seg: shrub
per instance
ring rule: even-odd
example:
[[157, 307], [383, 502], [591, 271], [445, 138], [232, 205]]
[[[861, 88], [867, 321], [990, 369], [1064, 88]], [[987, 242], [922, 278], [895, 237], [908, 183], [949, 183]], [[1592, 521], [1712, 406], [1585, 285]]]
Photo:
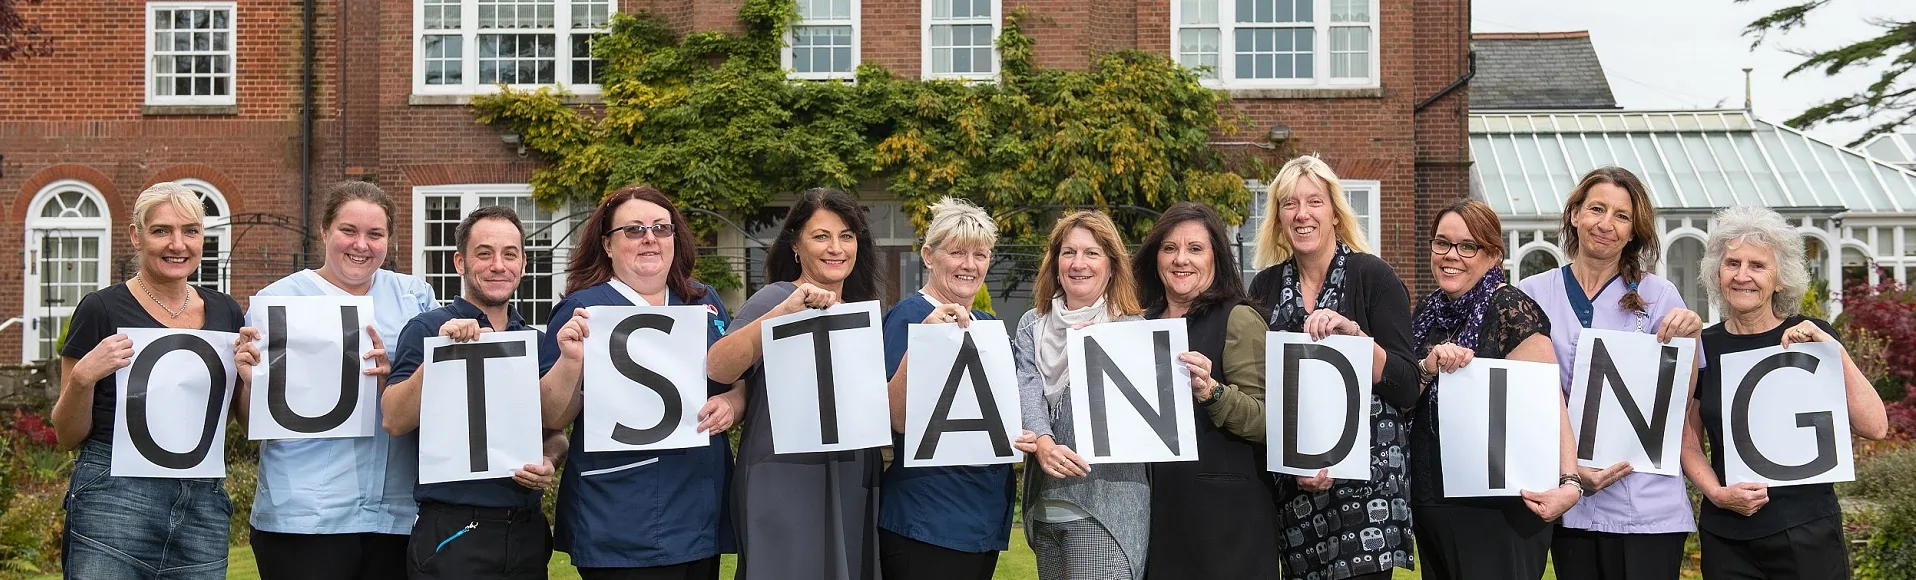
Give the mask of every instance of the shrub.
[[242, 545], [248, 543], [250, 536], [250, 513], [256, 495], [259, 472], [256, 460], [248, 461], [236, 461], [229, 455], [227, 465], [227, 476], [224, 481], [225, 490], [229, 496], [232, 509], [230, 520], [231, 528], [229, 542], [236, 545]]
[[1865, 545], [1854, 553], [1857, 579], [1916, 578], [1916, 446], [1905, 445], [1882, 453], [1858, 465], [1856, 481], [1840, 486], [1842, 493], [1852, 499], [1864, 499], [1873, 504], [1874, 512], [1855, 519], [1868, 525], [1869, 531]]
[[44, 573], [57, 569], [62, 532], [60, 522], [65, 488], [63, 484], [45, 484], [20, 489], [11, 502], [0, 516], [0, 575], [22, 575]]
[[1878, 285], [1868, 286], [1858, 285], [1843, 295], [1844, 314], [1838, 320], [1848, 334], [1863, 334], [1866, 340], [1881, 339], [1880, 362], [1857, 357], [1857, 352], [1852, 352], [1852, 356], [1870, 377], [1886, 401], [1893, 401], [1886, 409], [1893, 435], [1906, 440], [1916, 435], [1916, 399], [1906, 396], [1916, 384], [1916, 293], [1884, 272]]

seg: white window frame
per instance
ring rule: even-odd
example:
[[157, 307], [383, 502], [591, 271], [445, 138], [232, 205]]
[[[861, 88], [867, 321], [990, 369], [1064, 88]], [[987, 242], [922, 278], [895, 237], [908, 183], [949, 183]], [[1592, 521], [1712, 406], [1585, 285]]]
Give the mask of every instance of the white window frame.
[[[1247, 180], [1246, 185], [1251, 193], [1251, 203], [1244, 222], [1237, 230], [1242, 243], [1243, 255], [1237, 256], [1246, 276], [1254, 276], [1259, 269], [1255, 267], [1258, 233], [1269, 216], [1265, 215], [1270, 184], [1255, 180]], [[1347, 204], [1352, 196], [1363, 195], [1368, 203], [1369, 212], [1361, 217], [1367, 244], [1373, 253], [1381, 252], [1381, 181], [1373, 180], [1339, 179], [1339, 184], [1345, 193]]]
[[[783, 47], [781, 51], [781, 67], [788, 72], [788, 78], [808, 80], [850, 80], [855, 78], [857, 68], [862, 62], [862, 0], [848, 0], [850, 6], [849, 19], [802, 19], [794, 22], [785, 34]], [[801, 73], [794, 70], [795, 62], [794, 53], [797, 28], [806, 26], [849, 26], [852, 32], [851, 39], [851, 67], [845, 72], [822, 72]]]
[[[62, 179], [43, 187], [34, 197], [28, 207], [24, 231], [26, 254], [23, 261], [23, 318], [26, 322], [22, 332], [22, 362], [33, 362], [58, 356], [58, 352], [41, 352], [40, 345], [42, 316], [70, 318], [78, 303], [49, 307], [40, 303], [42, 278], [46, 273], [40, 271], [42, 232], [59, 232], [78, 237], [92, 237], [98, 240], [99, 249], [97, 279], [103, 287], [111, 284], [112, 251], [111, 246], [113, 235], [111, 209], [98, 189], [90, 183], [73, 179]], [[101, 213], [99, 217], [40, 217], [44, 206], [52, 197], [67, 191], [78, 191], [95, 204]], [[61, 329], [52, 329], [55, 345]]]
[[[174, 181], [200, 195], [202, 205], [210, 201], [219, 214], [203, 216], [202, 225], [203, 239], [219, 239], [219, 247], [204, 248], [201, 265], [188, 279], [191, 283], [224, 293], [230, 293], [231, 274], [232, 270], [230, 257], [233, 253], [234, 241], [230, 224], [232, 217], [230, 207], [222, 192], [210, 183], [199, 179], [185, 178]], [[209, 281], [200, 277], [208, 259], [213, 261], [218, 274], [216, 279]], [[204, 255], [209, 251], [213, 255]]]
[[[574, 94], [597, 94], [602, 90], [599, 84], [588, 82], [578, 83], [571, 79], [573, 56], [570, 36], [580, 33], [604, 33], [609, 31], [610, 25], [602, 29], [584, 28], [572, 29], [573, 0], [554, 0], [554, 27], [549, 29], [479, 29], [478, 24], [478, 0], [459, 0], [460, 27], [456, 29], [425, 29], [425, 0], [412, 0], [412, 64], [413, 94], [418, 95], [473, 95], [498, 93], [500, 85], [479, 83], [479, 38], [486, 35], [501, 34], [516, 34], [533, 35], [551, 33], [554, 37], [554, 84], [514, 84], [506, 86], [516, 89], [532, 89], [549, 86], [561, 87]], [[430, 36], [458, 36], [461, 43], [461, 85], [426, 84], [426, 37]], [[610, 15], [619, 13], [619, 0], [609, 0]]]
[[[481, 207], [480, 198], [492, 197], [533, 198], [530, 184], [459, 184], [455, 185], [417, 186], [413, 187], [412, 236], [412, 273], [431, 284], [435, 277], [447, 275], [458, 277], [456, 272], [429, 272], [428, 252], [457, 251], [452, 246], [428, 244], [428, 197], [458, 197], [460, 208], [458, 214], [460, 219]], [[578, 224], [566, 219], [573, 211], [567, 206], [547, 213], [556, 224], [546, 231], [549, 237], [564, 237], [565, 241], [552, 247], [548, 267], [551, 271], [547, 282], [550, 301], [520, 296], [516, 291], [511, 302], [515, 308], [524, 308], [524, 303], [535, 300], [545, 302], [548, 312], [562, 297], [566, 281], [566, 266], [573, 241], [572, 231]], [[463, 293], [463, 286], [450, 292], [434, 290], [442, 304], [451, 303], [452, 297]], [[529, 215], [520, 214], [521, 221], [529, 235], [542, 226], [532, 223]], [[547, 319], [526, 316], [525, 323], [535, 328], [544, 329]], [[528, 270], [532, 270], [533, 262], [528, 252], [526, 264]]]
[[[940, 2], [948, 2], [952, 0], [924, 0], [921, 4], [921, 79], [949, 79], [965, 81], [995, 81], [1002, 72], [1002, 56], [996, 44], [1003, 32], [1003, 23], [1004, 17], [1003, 0], [989, 0], [993, 15], [989, 18], [974, 18], [935, 20], [933, 16], [933, 5]], [[932, 29], [937, 26], [983, 25], [988, 24], [992, 26], [992, 73], [988, 75], [969, 73], [933, 73], [933, 62]]]
[[[142, 41], [145, 66], [144, 70], [145, 104], [157, 106], [178, 105], [203, 105], [220, 106], [235, 105], [239, 75], [237, 10], [235, 2], [169, 2], [147, 2], [145, 9], [145, 25]], [[227, 59], [227, 95], [157, 95], [154, 29], [156, 13], [162, 10], [197, 10], [225, 10], [228, 14], [227, 24], [228, 46], [223, 57]], [[209, 51], [216, 58], [220, 57], [217, 51]]]
[[[1290, 88], [1375, 88], [1380, 86], [1380, 5], [1383, 0], [1368, 0], [1368, 23], [1332, 22], [1331, 7], [1333, 0], [1305, 0], [1313, 3], [1313, 21], [1308, 23], [1246, 26], [1246, 28], [1309, 28], [1313, 30], [1313, 77], [1308, 79], [1236, 79], [1235, 54], [1236, 0], [1210, 0], [1217, 2], [1218, 21], [1217, 25], [1188, 25], [1191, 28], [1219, 30], [1219, 64], [1212, 77], [1203, 78], [1202, 85], [1213, 88], [1242, 89]], [[1364, 27], [1369, 29], [1369, 48], [1368, 77], [1333, 77], [1331, 64], [1332, 28]], [[1170, 0], [1171, 7], [1169, 53], [1173, 61], [1181, 62], [1179, 36], [1186, 25], [1181, 24], [1185, 3], [1192, 0]]]

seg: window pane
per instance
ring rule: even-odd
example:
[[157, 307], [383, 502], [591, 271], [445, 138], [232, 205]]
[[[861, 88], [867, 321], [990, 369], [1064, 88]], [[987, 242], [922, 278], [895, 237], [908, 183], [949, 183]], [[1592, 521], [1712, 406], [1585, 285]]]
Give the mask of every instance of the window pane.
[[1219, 56], [1220, 31], [1216, 29], [1184, 29], [1179, 32], [1179, 63], [1188, 68], [1195, 70], [1209, 67], [1199, 73], [1206, 78], [1216, 78]]
[[1366, 78], [1370, 76], [1369, 54], [1370, 32], [1368, 28], [1338, 27], [1332, 29], [1332, 76], [1340, 78]]
[[213, 11], [213, 22], [212, 27], [216, 29], [230, 29], [230, 11], [223, 9]]
[[1180, 0], [1180, 23], [1187, 25], [1205, 25], [1218, 23], [1219, 0]]
[[1369, 22], [1369, 0], [1331, 0], [1331, 21], [1336, 22]]

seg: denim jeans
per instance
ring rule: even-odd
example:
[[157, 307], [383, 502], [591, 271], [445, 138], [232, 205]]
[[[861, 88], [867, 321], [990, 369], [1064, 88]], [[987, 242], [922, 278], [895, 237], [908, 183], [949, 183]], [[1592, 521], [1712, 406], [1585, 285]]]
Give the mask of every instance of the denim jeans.
[[220, 479], [183, 479], [118, 477], [110, 476], [111, 445], [90, 439], [81, 446], [65, 500], [66, 515], [63, 542], [63, 564], [66, 578], [91, 580], [180, 579], [224, 579], [226, 573], [231, 506]]

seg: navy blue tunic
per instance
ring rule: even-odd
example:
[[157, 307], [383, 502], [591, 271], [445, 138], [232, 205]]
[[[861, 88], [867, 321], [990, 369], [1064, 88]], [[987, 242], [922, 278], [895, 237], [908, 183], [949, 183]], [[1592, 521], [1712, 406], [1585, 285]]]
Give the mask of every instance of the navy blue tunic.
[[[706, 447], [661, 451], [586, 452], [583, 448], [584, 413], [575, 419], [567, 463], [561, 476], [555, 526], [555, 549], [569, 554], [574, 566], [617, 568], [669, 566], [737, 552], [725, 493], [730, 483], [732, 455], [724, 433], [714, 433]], [[575, 309], [593, 306], [630, 306], [635, 305], [608, 282], [585, 288], [564, 297], [556, 307], [541, 346], [541, 371], [548, 371], [558, 358], [555, 332], [571, 319]], [[712, 288], [693, 282], [706, 290], [703, 298], [690, 304], [708, 307], [707, 347], [723, 336], [731, 316]], [[708, 396], [729, 391], [730, 385], [708, 381]], [[669, 293], [668, 305], [688, 305], [677, 293]], [[704, 401], [688, 401], [687, 405], [703, 405]]]
[[[880, 528], [922, 542], [962, 552], [1004, 551], [1008, 546], [1016, 486], [1011, 464], [955, 467], [904, 467], [902, 457], [894, 460], [884, 472], [881, 481]], [[907, 349], [909, 325], [921, 323], [936, 307], [922, 293], [900, 301], [885, 314], [883, 322], [887, 376], [894, 374]], [[904, 449], [903, 434], [893, 432], [894, 449]], [[974, 320], [995, 320], [992, 315], [972, 309]]]

